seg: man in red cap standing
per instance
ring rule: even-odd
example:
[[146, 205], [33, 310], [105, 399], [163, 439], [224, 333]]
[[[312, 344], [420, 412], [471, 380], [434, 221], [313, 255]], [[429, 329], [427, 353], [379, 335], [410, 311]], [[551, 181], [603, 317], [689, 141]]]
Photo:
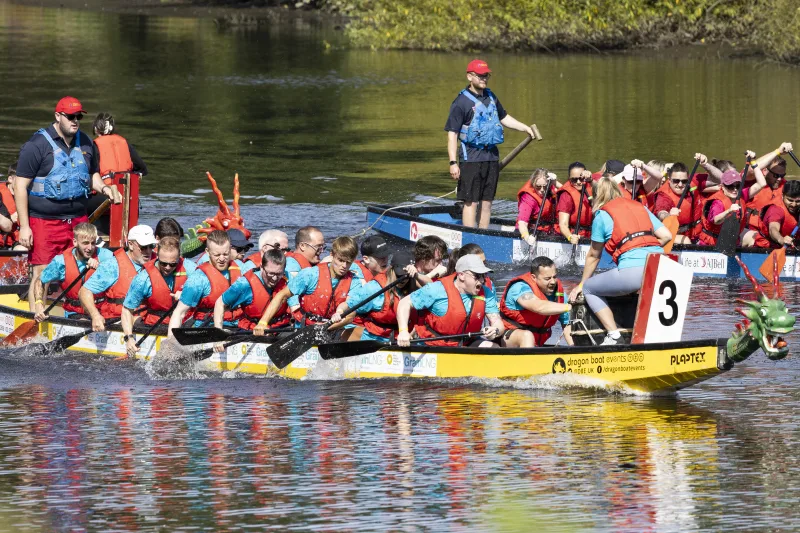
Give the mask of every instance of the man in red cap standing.
[[[50, 127], [38, 130], [22, 148], [19, 155], [14, 195], [19, 225], [19, 242], [30, 250], [29, 261], [32, 266], [31, 287], [37, 284], [42, 271], [49, 262], [72, 244], [73, 228], [83, 222], [87, 222], [87, 203], [92, 189], [104, 194], [118, 204], [121, 200], [119, 193], [116, 189], [104, 184], [98, 172], [98, 161], [91, 138], [79, 131], [79, 123], [85, 112], [77, 98], [66, 96], [58, 102], [55, 109], [55, 121]], [[34, 309], [33, 290], [29, 290], [30, 306]]]
[[469, 63], [466, 70], [469, 84], [453, 101], [445, 128], [448, 133], [449, 170], [451, 177], [459, 182], [457, 198], [464, 202], [462, 221], [464, 226], [475, 227], [478, 203], [481, 207], [479, 227], [488, 228], [499, 175], [499, 152], [496, 146], [504, 141], [503, 126], [535, 136], [532, 129], [506, 113], [496, 96], [486, 87], [491, 71], [485, 61], [477, 59]]

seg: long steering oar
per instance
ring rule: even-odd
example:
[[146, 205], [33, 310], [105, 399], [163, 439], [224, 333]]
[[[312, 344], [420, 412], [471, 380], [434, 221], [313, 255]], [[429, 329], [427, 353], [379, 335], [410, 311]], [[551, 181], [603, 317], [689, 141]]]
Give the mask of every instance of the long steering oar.
[[[670, 232], [672, 236], [671, 240], [664, 246], [664, 253], [666, 254], [670, 253], [674, 245], [680, 226], [679, 221], [679, 217], [675, 215], [670, 215], [664, 219], [663, 224]], [[697, 159], [694, 165], [685, 187], [676, 206], [679, 211], [683, 201], [687, 193], [691, 188], [693, 179], [700, 163], [699, 159]]]
[[513, 149], [499, 164], [499, 170], [502, 170], [506, 166], [523, 150], [534, 140], [542, 140], [542, 136], [540, 134], [536, 124], [532, 124], [531, 128], [534, 133], [534, 137], [528, 136]]
[[[278, 369], [282, 369], [299, 357], [316, 343], [324, 342], [327, 338], [326, 334], [330, 325], [330, 321], [304, 327], [295, 333], [270, 345], [267, 349], [267, 353], [273, 363]], [[408, 274], [398, 278], [395, 282], [388, 284], [379, 291], [369, 296], [354, 306], [345, 310], [341, 315], [343, 318], [380, 295], [390, 290], [394, 287], [406, 281]]]
[[[375, 340], [319, 344], [318, 349], [321, 357], [326, 360], [346, 358], [373, 352], [384, 349], [391, 349], [402, 350], [404, 349], [396, 344]], [[481, 332], [461, 334], [424, 338], [411, 339], [411, 343], [425, 342], [443, 340], [466, 339], [481, 336]]]
[[577, 210], [576, 229], [574, 234], [578, 236], [578, 243], [574, 244], [571, 253], [567, 267], [572, 266], [577, 267], [576, 255], [580, 242], [581, 216], [584, 197], [585, 199], [587, 185], [584, 180], [582, 187]]
[[[734, 213], [727, 216], [722, 225], [718, 239], [716, 250], [729, 257], [733, 257], [735, 254], [740, 232], [740, 217], [743, 216], [741, 208]], [[742, 174], [739, 189], [734, 204], [737, 204], [743, 192], [745, 179], [750, 166], [751, 159], [748, 155]]]
[[[1, 346], [15, 345], [36, 335], [38, 331], [39, 322], [33, 321], [29, 321], [22, 324], [13, 331], [0, 342]], [[66, 295], [83, 277], [89, 269], [88, 266], [80, 271], [78, 275], [60, 295], [45, 309], [44, 314], [46, 315], [59, 303], [64, 299]]]
[[[64, 351], [78, 342], [87, 335], [93, 332], [93, 328], [90, 327], [79, 332], [63, 336], [49, 342], [43, 343], [33, 343], [18, 349], [25, 352], [26, 355], [40, 356], [49, 353], [55, 353]], [[119, 317], [105, 320], [105, 325], [110, 326], [120, 321]]]

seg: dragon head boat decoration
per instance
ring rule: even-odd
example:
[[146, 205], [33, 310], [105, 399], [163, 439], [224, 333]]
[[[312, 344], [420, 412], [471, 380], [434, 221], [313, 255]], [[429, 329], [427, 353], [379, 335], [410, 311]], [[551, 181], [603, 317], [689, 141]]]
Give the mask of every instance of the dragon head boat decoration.
[[796, 320], [788, 311], [784, 302], [779, 298], [780, 294], [777, 273], [772, 285], [774, 298], [769, 298], [761, 285], [753, 276], [741, 260], [737, 257], [737, 261], [748, 279], [752, 285], [759, 300], [755, 301], [736, 300], [744, 306], [736, 309], [745, 318], [736, 325], [736, 329], [727, 343], [728, 357], [735, 362], [743, 361], [760, 348], [772, 360], [779, 360], [785, 358], [789, 352], [789, 347], [783, 336], [787, 335], [793, 331]]
[[242, 231], [246, 238], [250, 239], [251, 233], [244, 225], [244, 221], [240, 214], [239, 198], [240, 200], [238, 172], [234, 175], [233, 208], [229, 208], [223, 195], [211, 173], [206, 171], [207, 177], [217, 198], [218, 210], [214, 217], [207, 218], [200, 224], [188, 230], [184, 239], [181, 244], [181, 253], [187, 256], [192, 256], [204, 247], [208, 234], [216, 230], [226, 231], [232, 229], [238, 229]]

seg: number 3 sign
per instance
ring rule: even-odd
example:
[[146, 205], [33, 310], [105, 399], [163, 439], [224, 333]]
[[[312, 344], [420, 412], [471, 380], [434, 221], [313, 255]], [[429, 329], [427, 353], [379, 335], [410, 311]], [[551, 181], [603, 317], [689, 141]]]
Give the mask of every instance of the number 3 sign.
[[664, 255], [651, 253], [647, 258], [637, 310], [632, 339], [633, 344], [668, 342], [680, 341], [692, 282], [692, 271]]

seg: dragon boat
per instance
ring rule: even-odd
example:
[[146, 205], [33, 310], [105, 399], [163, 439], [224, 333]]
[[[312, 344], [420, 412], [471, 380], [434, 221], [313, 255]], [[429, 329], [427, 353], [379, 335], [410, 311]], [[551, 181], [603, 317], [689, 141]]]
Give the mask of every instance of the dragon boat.
[[[783, 301], [767, 296], [753, 277], [749, 276], [758, 294], [758, 301], [744, 302], [740, 312], [746, 317], [730, 337], [685, 341], [673, 341], [680, 338], [688, 300], [691, 271], [662, 255], [653, 254], [648, 260], [644, 284], [639, 296], [620, 303], [614, 314], [620, 317], [626, 343], [610, 346], [595, 345], [605, 334], [588, 308], [577, 304], [573, 311], [573, 337], [577, 346], [547, 346], [529, 349], [499, 349], [452, 347], [419, 347], [403, 348], [391, 345], [366, 354], [326, 361], [317, 347], [311, 348], [283, 369], [279, 369], [270, 362], [266, 343], [245, 342], [228, 347], [224, 353], [210, 355], [195, 363], [200, 371], [213, 372], [236, 371], [237, 376], [266, 376], [296, 379], [313, 378], [456, 378], [500, 380], [549, 379], [567, 379], [559, 374], [570, 374], [570, 385], [614, 387], [646, 393], [670, 393], [711, 378], [728, 370], [760, 349], [772, 360], [783, 359], [790, 349], [782, 338], [793, 330], [795, 318], [789, 314]], [[126, 358], [122, 330], [113, 326], [106, 332], [85, 334], [68, 351], [99, 357]], [[0, 336], [6, 336], [32, 316], [12, 287], [5, 287], [0, 296]], [[174, 355], [178, 349], [183, 359], [194, 362], [196, 357], [165, 337], [163, 327], [161, 333], [148, 337], [142, 344], [138, 358], [145, 360], [162, 357], [169, 360], [161, 351]], [[90, 322], [54, 316], [40, 327], [40, 336], [49, 341], [91, 330]], [[196, 347], [210, 352], [210, 344]], [[664, 290], [668, 285], [676, 290]]]
[[[427, 235], [435, 235], [443, 239], [451, 249], [471, 243], [477, 244], [484, 250], [487, 260], [499, 263], [510, 264], [525, 262], [536, 256], [546, 256], [557, 262], [563, 256], [570, 257], [573, 246], [560, 235], [539, 233], [535, 253], [521, 238], [515, 220], [492, 217], [489, 229], [470, 228], [464, 227], [461, 222], [461, 207], [457, 205], [425, 207], [410, 207], [381, 205], [367, 207], [366, 219], [370, 228], [388, 237], [412, 243]], [[676, 244], [672, 250], [680, 263], [689, 268], [698, 277], [745, 278], [745, 272], [738, 262], [710, 247]], [[747, 268], [756, 272], [772, 250], [756, 248], [738, 248], [736, 254]], [[780, 275], [782, 281], [800, 281], [800, 251], [787, 251], [786, 260]], [[582, 267], [590, 245], [584, 237], [575, 255], [578, 266]], [[615, 266], [609, 254], [604, 251], [598, 268], [607, 269]]]

